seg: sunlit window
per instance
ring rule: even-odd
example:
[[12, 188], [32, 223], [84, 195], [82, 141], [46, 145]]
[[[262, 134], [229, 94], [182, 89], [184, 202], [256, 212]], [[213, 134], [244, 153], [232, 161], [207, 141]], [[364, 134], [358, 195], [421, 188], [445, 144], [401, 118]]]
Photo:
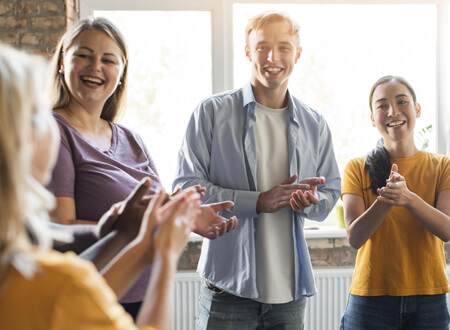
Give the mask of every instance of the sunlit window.
[[[422, 117], [416, 122], [417, 137], [417, 144], [420, 148], [428, 140], [428, 150], [435, 151], [435, 132], [424, 134], [420, 128], [435, 127], [436, 107], [436, 12], [434, 5], [316, 5], [303, 4], [285, 5], [249, 4], [235, 4], [233, 8], [234, 32], [234, 75], [235, 87], [241, 86], [250, 79], [251, 69], [244, 52], [245, 38], [244, 30], [249, 17], [264, 10], [276, 9], [288, 12], [300, 25], [302, 54], [290, 80], [290, 90], [292, 94], [323, 114], [326, 118], [332, 132], [336, 155], [341, 173], [349, 159], [363, 155], [375, 147], [377, 141], [381, 136], [371, 124], [368, 97], [371, 86], [379, 78], [387, 74], [404, 76], [415, 89], [422, 108]], [[335, 216], [333, 211], [324, 224], [335, 224]]]
[[177, 157], [190, 115], [199, 101], [212, 93], [210, 12], [182, 11], [113, 11], [95, 11], [93, 15], [108, 18], [117, 25], [126, 38], [130, 52], [128, 90], [125, 114], [119, 122], [139, 133], [143, 139], [154, 161], [165, 189], [170, 191], [175, 176]]
[[[250, 65], [244, 54], [244, 30], [248, 18], [258, 12], [269, 9], [280, 9], [286, 11], [299, 22], [301, 29], [301, 43], [303, 52], [290, 80], [290, 89], [292, 94], [325, 115], [333, 134], [334, 144], [341, 171], [349, 159], [366, 153], [374, 147], [381, 134], [371, 125], [368, 95], [372, 84], [379, 78], [388, 74], [404, 76], [415, 88], [419, 103], [422, 105], [422, 117], [416, 123], [417, 130], [428, 125], [435, 126], [436, 104], [436, 19], [435, 6], [423, 5], [277, 5], [234, 4], [234, 41], [235, 59], [234, 74], [236, 87], [244, 84], [250, 78]], [[435, 144], [434, 133], [427, 149], [434, 152]]]
[[[143, 138], [155, 162], [164, 186], [169, 192], [174, 178], [178, 152], [190, 115], [199, 102], [213, 93], [212, 82], [221, 81], [220, 88], [230, 89], [243, 86], [250, 78], [251, 68], [244, 52], [245, 40], [244, 31], [248, 18], [263, 10], [276, 9], [288, 12], [300, 23], [302, 54], [290, 80], [290, 92], [325, 116], [332, 132], [337, 159], [341, 173], [349, 159], [365, 154], [374, 147], [381, 135], [371, 126], [368, 96], [372, 84], [380, 77], [389, 74], [403, 76], [413, 85], [422, 108], [422, 116], [416, 123], [417, 146], [436, 153], [437, 111], [442, 115], [444, 109], [437, 109], [437, 100], [446, 100], [445, 93], [437, 94], [437, 82], [442, 75], [441, 64], [437, 63], [437, 32], [450, 34], [450, 29], [444, 32], [438, 24], [437, 7], [424, 1], [420, 4], [347, 4], [278, 4], [236, 3], [231, 0], [223, 0], [224, 8], [204, 0], [182, 2], [171, 0], [157, 0], [148, 3], [148, 10], [128, 11], [121, 5], [94, 0], [88, 2], [81, 0], [83, 8], [96, 8], [96, 4], [112, 10], [94, 10], [93, 15], [107, 17], [117, 24], [126, 37], [130, 50], [130, 64], [129, 89], [126, 113], [120, 122], [139, 133]], [[440, 142], [444, 131], [448, 140], [448, 127], [440, 125]], [[129, 0], [139, 8], [147, 8], [141, 1]], [[333, 224], [335, 217], [332, 213], [326, 223]], [[224, 31], [232, 31], [232, 38], [228, 39]], [[428, 133], [420, 135], [423, 128]]]

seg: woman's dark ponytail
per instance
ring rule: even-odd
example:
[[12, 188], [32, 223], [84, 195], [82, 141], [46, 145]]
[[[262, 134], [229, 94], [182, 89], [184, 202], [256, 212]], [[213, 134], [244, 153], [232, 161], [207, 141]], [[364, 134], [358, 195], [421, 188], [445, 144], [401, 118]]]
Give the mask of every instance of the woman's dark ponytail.
[[367, 155], [365, 164], [370, 176], [372, 182], [371, 189], [372, 187], [377, 195], [377, 189], [386, 186], [386, 180], [390, 177], [391, 168], [390, 159], [386, 149], [385, 150], [383, 139], [380, 139], [377, 144], [376, 148], [369, 152]]

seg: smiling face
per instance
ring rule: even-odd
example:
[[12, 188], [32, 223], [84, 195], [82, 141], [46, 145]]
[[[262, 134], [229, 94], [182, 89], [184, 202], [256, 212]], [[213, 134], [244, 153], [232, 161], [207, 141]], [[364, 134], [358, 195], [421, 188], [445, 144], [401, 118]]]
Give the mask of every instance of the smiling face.
[[252, 64], [252, 73], [251, 82], [254, 90], [263, 91], [268, 89], [285, 94], [287, 89], [288, 80], [301, 54], [301, 49], [298, 44], [298, 36], [292, 33], [289, 24], [283, 19], [273, 19], [257, 29], [251, 31], [248, 37], [248, 44], [245, 49], [247, 57]]
[[390, 144], [400, 142], [414, 145], [414, 130], [416, 119], [420, 117], [421, 109], [420, 105], [415, 103], [412, 95], [409, 89], [401, 83], [395, 80], [391, 80], [376, 87], [373, 93], [372, 102], [372, 109], [371, 119], [374, 127], [376, 127], [383, 137], [385, 145], [388, 149]]
[[119, 83], [124, 67], [123, 55], [119, 47], [116, 42], [103, 32], [96, 29], [83, 30], [64, 54], [61, 69], [64, 74], [65, 82], [71, 95], [71, 101], [69, 106], [77, 103], [87, 108], [97, 107], [102, 108], [106, 101], [115, 91]]

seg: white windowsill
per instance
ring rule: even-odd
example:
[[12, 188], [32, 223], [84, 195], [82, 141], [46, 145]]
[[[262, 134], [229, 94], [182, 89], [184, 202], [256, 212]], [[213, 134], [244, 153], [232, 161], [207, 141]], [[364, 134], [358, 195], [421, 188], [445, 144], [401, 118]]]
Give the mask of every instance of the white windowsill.
[[347, 237], [345, 228], [340, 228], [336, 226], [323, 226], [318, 229], [306, 229], [304, 230], [305, 236], [306, 239], [327, 238], [345, 238]]

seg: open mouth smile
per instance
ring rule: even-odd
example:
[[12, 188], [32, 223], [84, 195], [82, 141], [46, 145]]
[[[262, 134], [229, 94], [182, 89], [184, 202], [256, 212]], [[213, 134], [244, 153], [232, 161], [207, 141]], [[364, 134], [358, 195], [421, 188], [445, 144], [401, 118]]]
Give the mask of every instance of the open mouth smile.
[[278, 73], [282, 71], [284, 69], [277, 67], [268, 67], [264, 68], [264, 70], [270, 73]]
[[83, 76], [79, 78], [84, 82], [89, 84], [102, 85], [106, 82], [105, 81], [101, 79], [93, 77]]
[[399, 121], [394, 121], [387, 124], [388, 127], [395, 127], [403, 125], [407, 122], [403, 120], [397, 120]]

